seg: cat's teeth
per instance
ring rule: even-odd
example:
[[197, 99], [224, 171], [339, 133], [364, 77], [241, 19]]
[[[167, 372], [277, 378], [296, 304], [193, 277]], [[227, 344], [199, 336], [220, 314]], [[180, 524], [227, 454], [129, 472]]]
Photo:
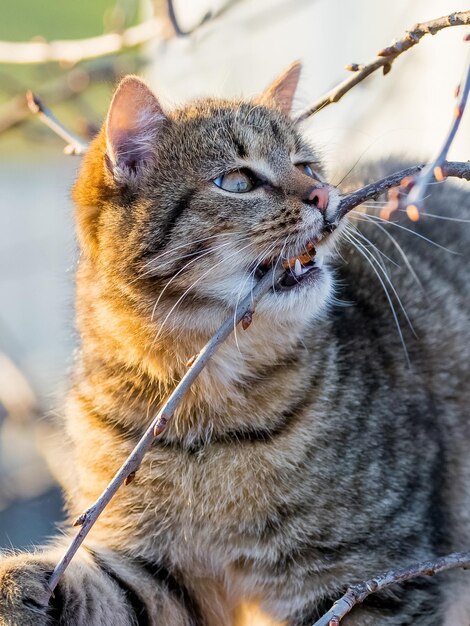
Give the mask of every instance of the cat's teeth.
[[302, 267], [299, 259], [296, 259], [295, 262], [294, 268], [294, 272], [296, 276], [300, 276], [303, 274], [302, 269]]
[[324, 261], [324, 257], [322, 255], [318, 255], [318, 253], [315, 259], [315, 263], [319, 269], [321, 269], [323, 265]]

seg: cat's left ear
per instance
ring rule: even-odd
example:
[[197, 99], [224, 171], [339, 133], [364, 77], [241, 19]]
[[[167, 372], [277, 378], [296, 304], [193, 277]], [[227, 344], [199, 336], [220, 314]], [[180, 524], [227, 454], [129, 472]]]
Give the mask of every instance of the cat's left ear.
[[262, 104], [269, 106], [274, 106], [282, 111], [286, 115], [290, 115], [292, 108], [293, 101], [298, 84], [302, 67], [301, 63], [298, 59], [288, 67], [263, 93], [258, 100]]
[[141, 166], [150, 159], [159, 134], [167, 120], [165, 115], [157, 98], [140, 78], [133, 76], [127, 76], [120, 83], [113, 97], [108, 113], [106, 123], [106, 151], [108, 163], [115, 175], [138, 171]]

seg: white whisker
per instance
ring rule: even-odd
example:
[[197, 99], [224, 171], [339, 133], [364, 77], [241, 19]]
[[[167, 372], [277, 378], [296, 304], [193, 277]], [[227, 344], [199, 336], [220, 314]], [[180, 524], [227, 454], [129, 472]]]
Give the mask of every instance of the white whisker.
[[163, 295], [166, 290], [175, 279], [191, 265], [199, 260], [204, 257], [209, 255], [218, 250], [229, 245], [233, 245], [231, 241], [230, 241], [210, 249], [201, 254], [184, 265], [184, 267], [174, 274], [171, 278], [165, 285], [158, 297], [155, 303], [152, 311], [151, 320], [153, 320], [156, 309]]
[[[423, 286], [420, 280], [412, 266], [406, 254], [403, 249], [394, 237], [380, 224], [371, 220], [366, 219], [362, 220], [371, 224], [377, 228], [385, 234], [397, 249], [405, 263], [413, 278], [419, 287], [424, 291], [425, 291]], [[365, 219], [369, 216], [365, 215]]]
[[216, 265], [212, 266], [192, 283], [178, 299], [172, 307], [164, 319], [156, 336], [154, 341], [157, 341], [160, 336], [163, 329], [166, 323], [170, 316], [178, 305], [195, 286], [206, 276], [210, 273], [214, 271], [215, 268], [229, 260], [247, 248], [254, 244], [252, 241], [245, 246], [238, 250], [237, 250], [226, 258], [219, 261]]
[[345, 237], [367, 261], [377, 277], [383, 289], [389, 305], [400, 339], [408, 366], [411, 365], [408, 352], [396, 311], [389, 293], [384, 282], [381, 277], [378, 271], [368, 257], [364, 250], [361, 250], [362, 244], [355, 242], [350, 238], [349, 234], [345, 233]]
[[176, 251], [183, 248], [187, 248], [195, 244], [204, 242], [213, 239], [223, 237], [232, 237], [235, 235], [231, 232], [227, 232], [223, 233], [220, 233], [206, 237], [190, 241], [180, 245], [172, 247], [171, 249], [164, 252], [152, 258], [143, 265], [141, 269], [145, 269], [148, 265], [153, 264], [162, 257], [172, 254]]
[[370, 214], [366, 216], [370, 219], [379, 221], [386, 224], [389, 224], [412, 234], [436, 247], [444, 251], [455, 255], [459, 255], [460, 253], [449, 249], [428, 238], [423, 235], [404, 226], [395, 222], [390, 221], [375, 215], [370, 215]]
[[353, 224], [349, 223], [346, 227], [354, 230], [354, 234], [358, 236], [363, 240], [379, 254], [384, 258], [394, 265], [396, 268], [400, 266], [392, 259], [382, 251], [372, 242], [359, 230]]

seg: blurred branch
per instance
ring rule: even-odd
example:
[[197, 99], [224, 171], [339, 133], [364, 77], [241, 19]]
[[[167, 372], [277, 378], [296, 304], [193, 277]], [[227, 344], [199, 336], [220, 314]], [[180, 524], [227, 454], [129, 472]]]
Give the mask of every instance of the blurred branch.
[[175, 9], [173, 0], [166, 0], [167, 12], [168, 18], [176, 35], [181, 36], [188, 36], [197, 30], [197, 29], [208, 21], [222, 14], [227, 8], [236, 3], [237, 0], [228, 0], [217, 10], [210, 9], [194, 27], [188, 30], [184, 30], [181, 26]]
[[461, 552], [416, 564], [403, 568], [386, 572], [364, 582], [349, 587], [345, 595], [340, 598], [327, 613], [314, 623], [313, 626], [338, 626], [343, 618], [351, 611], [354, 606], [362, 602], [370, 595], [398, 583], [422, 576], [430, 576], [454, 568], [470, 569], [470, 552]]
[[418, 219], [420, 210], [422, 209], [424, 198], [428, 185], [435, 180], [442, 181], [449, 175], [446, 162], [447, 155], [460, 125], [467, 102], [470, 91], [470, 55], [462, 85], [460, 85], [457, 91], [457, 102], [454, 110], [453, 119], [448, 133], [438, 154], [434, 160], [424, 168], [418, 177], [408, 182], [409, 191], [406, 203], [405, 208], [410, 219]]
[[83, 142], [76, 136], [69, 131], [64, 127], [47, 107], [46, 108], [40, 99], [29, 90], [26, 95], [28, 106], [32, 113], [37, 114], [41, 121], [45, 124], [55, 133], [64, 140], [67, 144], [64, 152], [69, 155], [83, 155], [87, 148], [87, 144]]
[[342, 82], [329, 91], [313, 104], [296, 116], [295, 122], [299, 123], [305, 120], [330, 104], [338, 102], [345, 94], [375, 71], [383, 67], [384, 76], [390, 71], [393, 63], [398, 56], [418, 43], [427, 34], [433, 35], [445, 28], [453, 26], [470, 25], [470, 11], [454, 12], [450, 15], [422, 23], [418, 23], [399, 40], [390, 46], [379, 51], [375, 60], [366, 65], [351, 64], [346, 68], [355, 73], [350, 77]]
[[117, 53], [127, 49], [139, 46], [161, 35], [163, 28], [162, 21], [156, 18], [152, 18], [142, 23], [128, 28], [121, 33], [108, 33], [96, 37], [73, 40], [60, 40], [48, 42], [31, 41], [27, 42], [0, 42], [0, 63], [23, 64], [38, 64], [50, 62], [69, 63], [75, 64], [80, 61]]
[[[97, 62], [91, 68], [77, 67], [60, 77], [43, 86], [40, 91], [41, 99], [51, 105], [71, 99], [84, 92], [94, 82], [113, 82], [124, 73], [131, 71], [135, 68], [124, 62], [120, 59], [104, 59]], [[0, 106], [0, 133], [9, 129], [20, 123], [24, 122], [32, 113], [28, 105], [26, 94], [16, 96]], [[141, 64], [142, 60], [136, 62]]]

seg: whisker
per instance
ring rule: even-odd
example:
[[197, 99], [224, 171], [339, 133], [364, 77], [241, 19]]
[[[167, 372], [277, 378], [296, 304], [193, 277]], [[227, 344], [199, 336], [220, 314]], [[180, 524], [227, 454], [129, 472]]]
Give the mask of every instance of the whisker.
[[[441, 215], [434, 214], [426, 212], [424, 212], [420, 210], [420, 215], [433, 218], [438, 219], [454, 222], [465, 223], [470, 223], [470, 219], [457, 218]], [[406, 214], [406, 210], [402, 209], [400, 209], [401, 212], [405, 212]]]
[[353, 246], [366, 260], [376, 275], [384, 291], [386, 297], [389, 304], [392, 315], [396, 326], [403, 349], [408, 366], [411, 365], [408, 352], [396, 311], [389, 293], [384, 282], [381, 277], [378, 271], [363, 250], [361, 250], [361, 243], [359, 245], [349, 238], [349, 234], [345, 233], [345, 238], [350, 241]]
[[175, 246], [168, 250], [160, 254], [155, 257], [153, 257], [142, 266], [142, 270], [149, 265], [155, 263], [159, 259], [170, 254], [172, 254], [177, 250], [191, 246], [195, 244], [204, 242], [215, 238], [226, 237], [232, 237], [234, 236], [232, 232], [224, 232], [187, 242], [181, 245]]
[[156, 341], [158, 340], [165, 325], [170, 316], [178, 305], [186, 296], [201, 280], [215, 269], [215, 268], [241, 253], [244, 250], [254, 244], [251, 240], [247, 245], [238, 250], [231, 254], [226, 258], [219, 261], [216, 265], [212, 266], [192, 283], [178, 299], [174, 305], [173, 305], [163, 321], [157, 334], [155, 340]]
[[[377, 223], [372, 220], [365, 219], [361, 221], [365, 221], [368, 222], [383, 232], [397, 249], [410, 273], [417, 284], [423, 291], [425, 291], [423, 286], [420, 280], [406, 254], [403, 249], [397, 241], [382, 225]], [[367, 214], [365, 217], [368, 218]]]
[[385, 224], [389, 224], [412, 234], [438, 248], [448, 253], [456, 255], [460, 255], [460, 253], [445, 247], [419, 233], [408, 228], [402, 225], [395, 222], [390, 221], [375, 215], [368, 214], [367, 217], [370, 219], [377, 220]]
[[364, 250], [377, 264], [383, 271], [383, 275], [386, 280], [390, 286], [398, 302], [400, 307], [411, 330], [417, 339], [418, 338], [410, 319], [402, 302], [392, 282], [390, 277], [384, 268], [383, 264], [379, 262], [375, 255], [362, 244], [355, 239], [354, 235], [349, 235], [355, 240], [357, 244], [361, 246]]
[[360, 230], [356, 228], [353, 224], [349, 223], [347, 226], [347, 228], [353, 229], [355, 234], [363, 240], [379, 254], [388, 261], [396, 267], [400, 266], [392, 259], [381, 250], [363, 234]]
[[165, 285], [158, 297], [156, 301], [152, 310], [151, 321], [152, 321], [157, 307], [162, 297], [166, 290], [175, 279], [191, 265], [202, 258], [209, 255], [218, 250], [229, 245], [233, 245], [231, 241], [225, 243], [210, 249], [201, 254], [184, 265], [184, 267], [174, 274], [171, 278]]

